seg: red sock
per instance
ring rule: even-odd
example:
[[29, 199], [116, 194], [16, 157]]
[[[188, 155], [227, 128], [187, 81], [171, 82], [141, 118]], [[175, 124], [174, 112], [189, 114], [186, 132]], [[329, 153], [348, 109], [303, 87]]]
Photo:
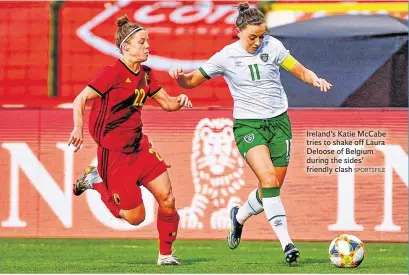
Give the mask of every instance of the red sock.
[[120, 218], [119, 212], [121, 210], [119, 206], [115, 204], [114, 200], [110, 197], [108, 190], [105, 183], [103, 182], [99, 183], [97, 183], [93, 184], [93, 188], [101, 195], [101, 199], [112, 214], [114, 216], [117, 218]]
[[161, 255], [170, 255], [172, 252], [172, 243], [176, 240], [179, 221], [179, 215], [176, 211], [172, 214], [168, 214], [163, 212], [158, 208], [157, 224], [157, 228], [159, 233], [159, 250]]

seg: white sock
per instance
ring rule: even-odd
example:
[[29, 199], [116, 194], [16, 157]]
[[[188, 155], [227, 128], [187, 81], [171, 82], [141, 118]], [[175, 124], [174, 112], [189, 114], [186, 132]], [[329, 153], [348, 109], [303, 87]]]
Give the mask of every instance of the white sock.
[[88, 176], [89, 182], [90, 180], [91, 185], [95, 184], [99, 184], [99, 183], [103, 182], [103, 181], [98, 172], [97, 168], [94, 168], [90, 174]]
[[249, 194], [248, 199], [244, 204], [240, 207], [236, 216], [237, 221], [242, 225], [243, 225], [245, 221], [249, 218], [254, 215], [258, 215], [260, 213], [264, 210], [263, 206], [259, 201], [257, 198], [256, 193], [258, 189], [255, 189]]
[[293, 243], [289, 235], [287, 227], [287, 219], [284, 207], [279, 196], [275, 197], [270, 197], [262, 199], [265, 212], [267, 218], [275, 233], [281, 244], [283, 250], [288, 243]]

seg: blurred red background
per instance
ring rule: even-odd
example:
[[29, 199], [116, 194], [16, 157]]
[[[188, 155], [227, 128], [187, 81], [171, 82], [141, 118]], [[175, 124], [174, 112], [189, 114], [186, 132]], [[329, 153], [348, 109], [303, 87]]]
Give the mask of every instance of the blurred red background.
[[[197, 68], [214, 53], [235, 40], [233, 23], [236, 14], [233, 6], [237, 1], [226, 1], [204, 2], [198, 6], [191, 6], [195, 1], [172, 2], [168, 1], [119, 1], [100, 2], [66, 1], [63, 5], [60, 12], [59, 66], [58, 97], [48, 97], [48, 86], [50, 43], [50, 1], [31, 2], [7, 1], [0, 3], [0, 55], [2, 62], [0, 69], [0, 104], [22, 104], [28, 107], [53, 107], [63, 103], [70, 103], [96, 73], [104, 66], [113, 63], [118, 53], [113, 42], [116, 29], [115, 22], [117, 17], [124, 15], [148, 28], [150, 32], [151, 54], [148, 64], [158, 71], [158, 79], [170, 94], [188, 93], [196, 106], [207, 106], [232, 107], [232, 101], [226, 85], [220, 76], [194, 90], [182, 90], [167, 76], [167, 69], [171, 66], [182, 66], [189, 69]], [[326, 15], [331, 15], [344, 13], [355, 8], [360, 12], [365, 12], [366, 6], [345, 5], [338, 1], [316, 1], [315, 5], [303, 6], [293, 1], [277, 1], [276, 10], [299, 7], [308, 11], [295, 13], [296, 20], [302, 20], [316, 16], [322, 8], [327, 9]], [[397, 8], [402, 2], [383, 2], [378, 4], [379, 8], [368, 6], [368, 12], [374, 12], [385, 7], [389, 7], [389, 14], [406, 19], [408, 12]], [[357, 3], [365, 4], [365, 0]]]

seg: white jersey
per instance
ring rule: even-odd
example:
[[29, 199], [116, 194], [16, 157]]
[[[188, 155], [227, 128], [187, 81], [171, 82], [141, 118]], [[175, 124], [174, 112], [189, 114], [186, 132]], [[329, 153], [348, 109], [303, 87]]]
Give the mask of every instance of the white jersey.
[[241, 45], [239, 41], [228, 45], [214, 55], [199, 69], [204, 76], [209, 79], [218, 75], [222, 75], [226, 81], [234, 101], [234, 106], [233, 117], [236, 119], [263, 119], [275, 117], [285, 112], [288, 108], [288, 100], [280, 80], [280, 74], [279, 69], [280, 65], [289, 54], [289, 52], [280, 41], [270, 36], [265, 36], [257, 52], [253, 54], [247, 52]]

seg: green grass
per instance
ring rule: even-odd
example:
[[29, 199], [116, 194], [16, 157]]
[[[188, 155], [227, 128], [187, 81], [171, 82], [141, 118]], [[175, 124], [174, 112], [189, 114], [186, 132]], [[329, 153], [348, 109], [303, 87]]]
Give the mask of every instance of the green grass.
[[62, 239], [0, 239], [0, 273], [321, 273], [390, 273], [408, 273], [408, 243], [366, 243], [366, 258], [357, 269], [342, 269], [332, 266], [327, 257], [328, 243], [312, 242], [296, 242], [297, 246], [301, 252], [301, 261], [295, 266], [290, 267], [284, 262], [283, 253], [277, 242], [267, 242], [243, 241], [236, 250], [230, 250], [224, 241], [193, 241], [177, 240], [175, 247], [177, 254], [184, 266], [156, 266], [158, 241], [144, 240], [128, 240]]

